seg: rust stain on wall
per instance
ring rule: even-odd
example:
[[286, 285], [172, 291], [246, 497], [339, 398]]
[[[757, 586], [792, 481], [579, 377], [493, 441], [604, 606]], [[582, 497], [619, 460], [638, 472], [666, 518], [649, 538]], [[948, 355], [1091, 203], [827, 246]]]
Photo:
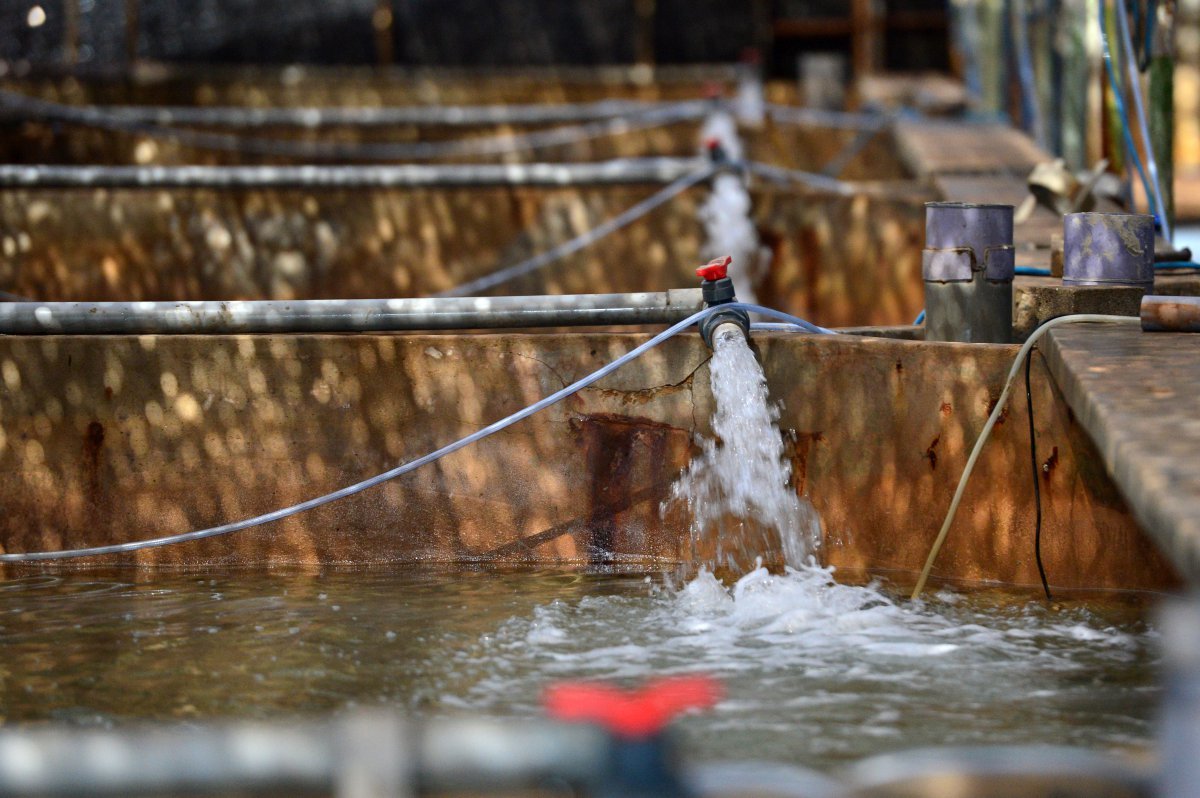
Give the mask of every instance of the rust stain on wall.
[[101, 495], [101, 471], [102, 449], [105, 438], [105, 428], [99, 421], [91, 421], [88, 425], [84, 434], [83, 451], [83, 462], [84, 478], [87, 486], [86, 491], [89, 503], [94, 507], [99, 504]]
[[[629, 534], [628, 497], [644, 491], [648, 484], [660, 487], [645, 503], [651, 506], [650, 520], [657, 516], [657, 506], [667, 497], [670, 481], [662, 479], [660, 464], [668, 460], [672, 447], [678, 453], [683, 440], [689, 436], [688, 431], [658, 421], [601, 412], [572, 419], [572, 425], [585, 458], [590, 500], [589, 537], [586, 545], [589, 561], [595, 565], [611, 561], [614, 553], [624, 548], [622, 537]], [[644, 516], [640, 521], [644, 528], [648, 520]], [[662, 527], [651, 520], [651, 527]]]
[[933, 439], [925, 451], [924, 456], [929, 462], [931, 470], [936, 470], [938, 458], [937, 452], [937, 448], [940, 441], [940, 435]]

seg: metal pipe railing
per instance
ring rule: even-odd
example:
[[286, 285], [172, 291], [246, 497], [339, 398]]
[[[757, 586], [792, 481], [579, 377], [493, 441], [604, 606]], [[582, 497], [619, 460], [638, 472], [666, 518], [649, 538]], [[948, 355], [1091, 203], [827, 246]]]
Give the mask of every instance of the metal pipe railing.
[[309, 165], [247, 166], [79, 166], [57, 165], [0, 165], [0, 188], [184, 188], [249, 189], [286, 187], [307, 188], [383, 188], [618, 185], [623, 184], [666, 184], [709, 166], [704, 159], [663, 157], [574, 163], [488, 164]]
[[72, 121], [83, 123], [116, 123], [136, 125], [215, 127], [245, 129], [280, 127], [311, 129], [332, 127], [390, 128], [400, 126], [470, 127], [507, 124], [530, 125], [582, 122], [621, 117], [630, 117], [666, 109], [702, 114], [712, 103], [702, 100], [663, 102], [616, 99], [582, 103], [547, 103], [500, 105], [423, 105], [363, 107], [281, 107], [106, 105], [71, 105], [49, 102], [33, 96], [0, 90], [0, 120], [28, 119], [31, 110], [44, 113], [51, 109], [70, 110]]
[[22, 335], [318, 333], [339, 333], [576, 326], [659, 325], [677, 323], [704, 307], [700, 288], [650, 293], [344, 300], [307, 300], [135, 302], [13, 302], [0, 304], [0, 334]]

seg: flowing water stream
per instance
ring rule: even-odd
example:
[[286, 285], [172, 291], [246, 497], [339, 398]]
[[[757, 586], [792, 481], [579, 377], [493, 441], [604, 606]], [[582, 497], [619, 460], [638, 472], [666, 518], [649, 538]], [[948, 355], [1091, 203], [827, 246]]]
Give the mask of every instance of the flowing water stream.
[[810, 503], [798, 496], [790, 483], [791, 471], [777, 424], [779, 409], [770, 403], [764, 373], [743, 335], [733, 327], [722, 327], [714, 337], [714, 351], [710, 364], [712, 389], [716, 408], [712, 421], [715, 437], [701, 442], [701, 451], [675, 485], [664, 511], [670, 513], [673, 503], [683, 508], [690, 525], [693, 561], [734, 577], [752, 569], [758, 560], [799, 568], [808, 561], [819, 539], [819, 520]]
[[0, 721], [106, 725], [131, 719], [276, 718], [382, 704], [419, 716], [467, 714], [537, 716], [541, 690], [556, 679], [603, 679], [631, 685], [666, 674], [705, 672], [723, 681], [727, 696], [713, 711], [681, 720], [689, 755], [709, 759], [769, 759], [825, 768], [878, 752], [938, 744], [1043, 742], [1108, 748], [1142, 744], [1151, 739], [1157, 696], [1155, 633], [1144, 620], [1142, 601], [1130, 596], [1047, 604], [999, 592], [939, 593], [920, 603], [905, 602], [882, 585], [846, 586], [809, 560], [820, 522], [790, 486], [775, 417], [759, 365], [743, 339], [720, 339], [712, 362], [716, 433], [677, 484], [671, 506], [690, 512], [696, 553], [709, 566], [684, 578], [606, 573], [389, 570], [162, 572], [27, 572], [0, 582]]

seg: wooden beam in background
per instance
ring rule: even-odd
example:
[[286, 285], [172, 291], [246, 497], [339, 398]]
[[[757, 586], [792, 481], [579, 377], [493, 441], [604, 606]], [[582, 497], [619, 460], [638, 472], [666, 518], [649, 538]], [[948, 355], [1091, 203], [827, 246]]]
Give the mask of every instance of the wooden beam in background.
[[63, 0], [64, 25], [63, 30], [63, 61], [70, 66], [78, 64], [79, 40], [79, 0]]
[[376, 0], [375, 8], [371, 18], [377, 62], [378, 66], [390, 66], [394, 61], [394, 14], [391, 0]]
[[127, 62], [131, 65], [135, 64], [139, 58], [140, 8], [140, 0], [124, 0], [125, 46]]

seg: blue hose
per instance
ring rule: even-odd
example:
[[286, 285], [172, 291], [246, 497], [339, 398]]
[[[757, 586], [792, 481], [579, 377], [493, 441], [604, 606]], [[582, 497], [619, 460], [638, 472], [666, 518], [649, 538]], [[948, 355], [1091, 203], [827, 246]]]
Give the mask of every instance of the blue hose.
[[739, 309], [776, 318], [818, 334], [832, 334], [832, 332], [780, 311], [752, 304], [733, 303], [706, 308], [679, 322], [617, 359], [566, 387], [518, 411], [442, 448], [377, 475], [324, 495], [284, 508], [242, 520], [200, 530], [127, 543], [53, 551], [0, 554], [0, 563], [15, 563], [130, 553], [141, 550], [195, 541], [229, 534], [283, 519], [354, 495], [415, 470], [511, 426], [597, 382], [653, 348], [717, 312], [732, 309]]
[[1020, 88], [1023, 122], [1027, 132], [1031, 133], [1037, 144], [1044, 149], [1048, 146], [1044, 130], [1031, 53], [1029, 46], [1029, 14], [1023, 3], [1013, 6], [1009, 22], [1016, 28], [1015, 42], [1018, 82]]
[[792, 327], [799, 327], [804, 331], [812, 334], [833, 335], [839, 334], [836, 331], [816, 325], [801, 318], [770, 308], [755, 304], [738, 302], [727, 305], [719, 306], [720, 307], [744, 310], [749, 313], [756, 313], [773, 317], [787, 323], [783, 326]]
[[1107, 27], [1105, 20], [1105, 2], [1101, 0], [1099, 21], [1103, 51], [1103, 60], [1121, 122], [1121, 127], [1125, 145], [1142, 183], [1152, 215], [1162, 223], [1155, 200], [1155, 190], [1152, 188], [1132, 137], [1131, 127], [1122, 89], [1118, 83], [1118, 77], [1112, 60]]
[[1016, 266], [1014, 272], [1015, 275], [1022, 276], [1051, 276], [1051, 271], [1048, 269], [1036, 267], [1024, 266]]
[[1157, 17], [1157, 12], [1158, 0], [1148, 0], [1143, 23], [1144, 37], [1142, 62], [1139, 66], [1143, 72], [1148, 68], [1152, 57], [1154, 46], [1153, 42]]
[[[1185, 269], [1200, 269], [1200, 263], [1185, 261], [1170, 261], [1166, 262], [1158, 262], [1154, 264], [1154, 270], [1170, 269], [1174, 270]], [[1051, 271], [1044, 268], [1024, 266], [1017, 266], [1014, 274], [1024, 276], [1051, 276]]]
[[1130, 34], [1127, 9], [1119, 0], [1116, 5], [1118, 27], [1124, 52], [1129, 84], [1133, 98], [1142, 140], [1146, 148], [1146, 165], [1150, 180], [1150, 188], [1154, 193], [1153, 207], [1157, 208], [1164, 238], [1169, 242], [1173, 240], [1172, 230], [1168, 216], [1154, 149], [1150, 134], [1137, 65], [1137, 58]]

